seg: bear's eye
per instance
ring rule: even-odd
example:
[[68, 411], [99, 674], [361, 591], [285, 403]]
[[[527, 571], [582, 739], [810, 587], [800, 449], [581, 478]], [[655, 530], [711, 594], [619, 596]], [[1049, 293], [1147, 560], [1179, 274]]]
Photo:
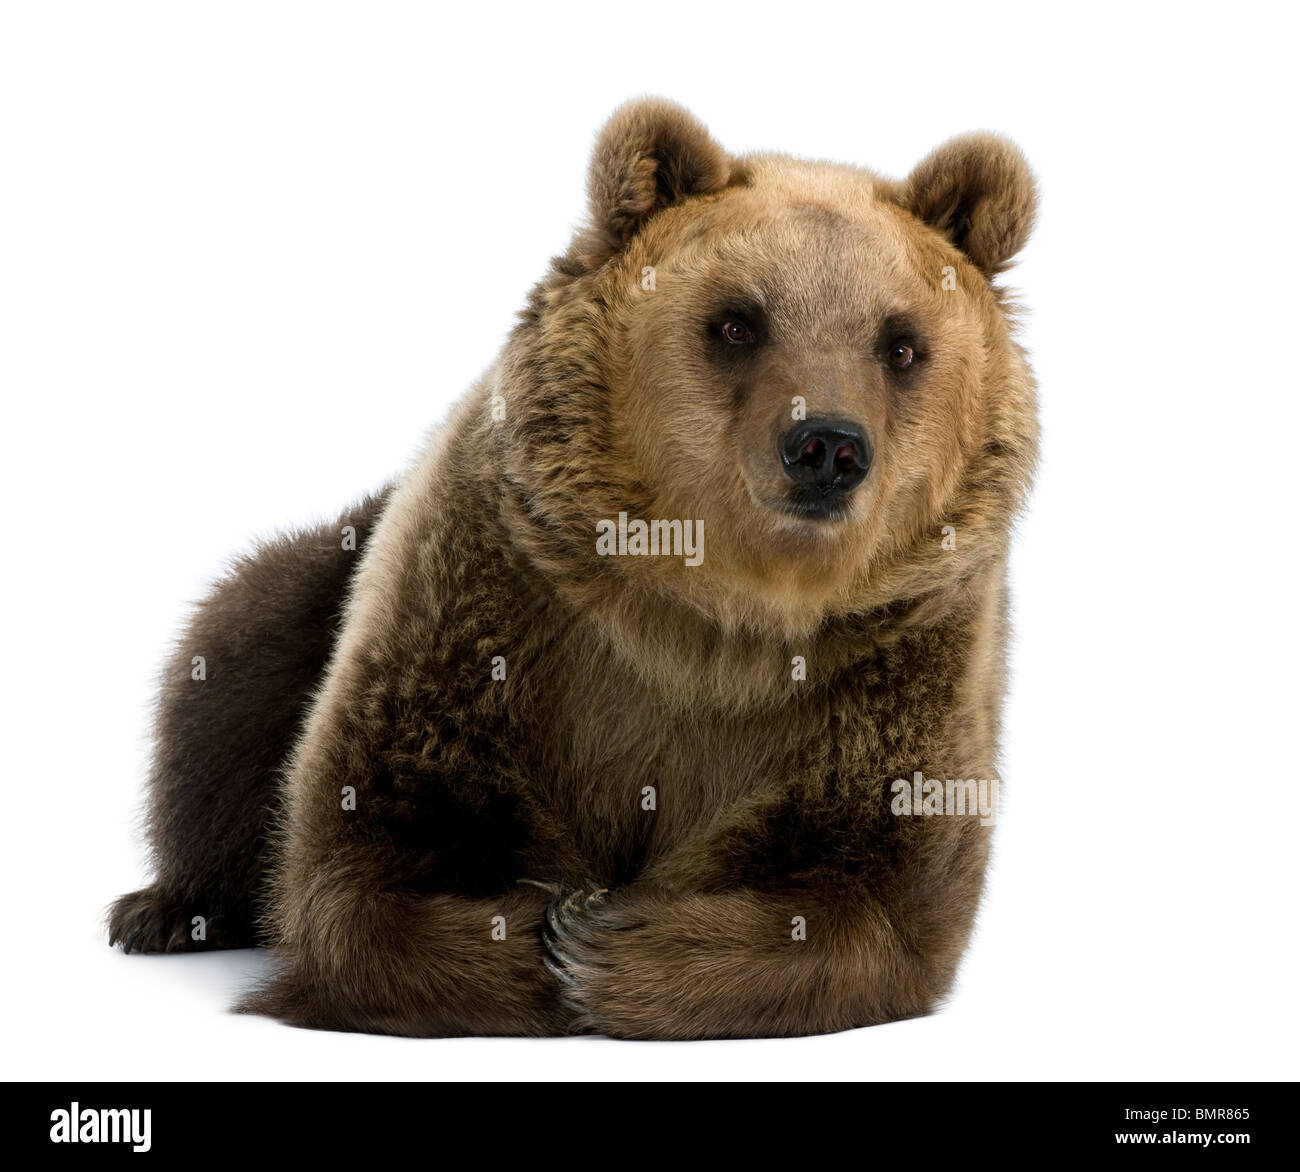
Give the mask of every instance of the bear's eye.
[[755, 343], [756, 339], [753, 329], [744, 321], [740, 319], [732, 319], [725, 321], [721, 327], [722, 337], [729, 343], [735, 345], [743, 345]]
[[915, 358], [915, 353], [912, 347], [903, 343], [895, 343], [888, 349], [888, 360], [891, 366], [897, 369], [904, 369], [911, 366]]

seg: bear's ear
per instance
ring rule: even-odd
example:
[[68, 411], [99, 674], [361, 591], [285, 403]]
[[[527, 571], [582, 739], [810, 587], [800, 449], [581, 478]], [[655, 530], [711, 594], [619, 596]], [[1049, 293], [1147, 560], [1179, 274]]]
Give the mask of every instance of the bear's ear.
[[729, 157], [694, 116], [677, 104], [661, 99], [637, 99], [622, 106], [611, 116], [600, 133], [592, 157], [588, 179], [592, 241], [595, 251], [610, 255], [621, 249], [653, 213], [693, 195], [718, 191], [727, 184], [731, 168]]
[[1036, 182], [1023, 156], [1009, 140], [991, 133], [975, 133], [955, 137], [935, 150], [915, 168], [902, 187], [902, 202], [914, 215], [939, 230], [989, 278], [1004, 269], [1027, 240], [1033, 225], [1037, 203]]

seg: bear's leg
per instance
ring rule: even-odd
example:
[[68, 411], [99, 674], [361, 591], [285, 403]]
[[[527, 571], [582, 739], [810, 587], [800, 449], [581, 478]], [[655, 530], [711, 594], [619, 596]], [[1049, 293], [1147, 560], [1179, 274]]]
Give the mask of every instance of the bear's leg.
[[761, 886], [743, 881], [744, 853], [733, 838], [720, 835], [712, 867], [704, 851], [692, 850], [693, 858], [654, 868], [658, 876], [613, 891], [596, 903], [561, 903], [552, 909], [544, 939], [569, 1001], [583, 1007], [572, 1028], [627, 1038], [660, 1039], [785, 1036], [826, 1033], [929, 1013], [949, 988], [969, 934], [982, 885], [988, 833], [964, 819], [936, 818], [928, 828], [897, 835], [881, 834], [875, 857], [881, 865], [853, 871], [836, 866], [848, 836], [827, 833], [826, 863], [821, 874], [791, 874], [784, 882], [767, 867], [750, 868], [764, 877]]
[[[475, 664], [464, 672], [472, 696], [459, 708], [443, 690], [456, 674], [434, 660], [442, 651], [435, 637], [403, 639], [403, 674], [356, 663], [378, 645], [373, 637], [357, 638], [355, 628], [335, 661], [288, 777], [284, 829], [271, 906], [277, 967], [270, 981], [237, 1007], [305, 1027], [418, 1036], [499, 1035], [545, 1036], [568, 1032], [574, 1012], [563, 1004], [561, 984], [546, 966], [541, 931], [547, 907], [568, 886], [584, 882], [586, 862], [550, 804], [496, 747], [502, 742], [489, 714], [498, 712], [499, 692], [481, 686]], [[483, 723], [469, 722], [474, 704]]]
[[551, 885], [521, 884], [492, 899], [378, 891], [367, 885], [355, 888], [334, 887], [299, 908], [297, 938], [281, 952], [280, 967], [271, 981], [236, 1005], [237, 1012], [266, 1014], [299, 1027], [431, 1037], [466, 1036], [551, 1036], [569, 1033], [576, 1013], [564, 1001], [561, 985], [547, 968], [541, 934], [547, 908], [557, 898]]
[[[277, 966], [269, 982], [239, 1006], [301, 1026], [421, 1036], [481, 1034], [540, 1036], [566, 1032], [573, 1014], [561, 1002], [561, 984], [545, 966], [540, 926], [555, 892], [526, 881], [579, 885], [587, 880], [589, 863], [525, 737], [535, 678], [525, 665], [540, 664], [554, 628], [532, 609], [496, 543], [479, 525], [458, 522], [417, 470], [397, 493], [352, 590], [344, 630], [286, 774], [268, 921], [273, 924]], [[502, 678], [493, 671], [500, 648], [511, 648], [511, 670]]]
[[364, 500], [330, 524], [271, 540], [242, 558], [199, 605], [165, 671], [157, 712], [148, 822], [156, 879], [149, 887], [118, 899], [107, 916], [109, 940], [129, 952], [169, 952], [252, 946], [259, 941], [258, 917], [267, 877], [266, 839], [279, 777], [334, 642], [347, 589], [364, 538], [382, 508], [388, 492]]

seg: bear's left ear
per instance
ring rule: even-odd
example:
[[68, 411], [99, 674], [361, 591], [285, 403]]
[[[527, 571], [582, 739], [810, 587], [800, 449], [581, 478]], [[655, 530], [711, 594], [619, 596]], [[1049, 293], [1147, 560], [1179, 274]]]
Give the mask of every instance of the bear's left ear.
[[1009, 140], [991, 133], [972, 133], [952, 139], [935, 150], [916, 167], [902, 186], [902, 202], [914, 215], [939, 230], [989, 278], [1002, 271], [1025, 244], [1033, 226], [1037, 203], [1036, 182], [1022, 154]]
[[653, 213], [693, 195], [718, 191], [727, 185], [731, 168], [728, 154], [713, 140], [704, 126], [687, 109], [666, 100], [650, 98], [631, 101], [615, 111], [601, 131], [591, 160], [588, 183], [592, 235], [598, 251], [610, 255], [620, 250]]

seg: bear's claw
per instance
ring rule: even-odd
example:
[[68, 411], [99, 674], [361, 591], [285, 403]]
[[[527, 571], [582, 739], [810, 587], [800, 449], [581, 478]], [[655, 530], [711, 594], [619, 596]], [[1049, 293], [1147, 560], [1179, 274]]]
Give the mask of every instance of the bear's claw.
[[546, 953], [543, 958], [544, 965], [560, 984], [558, 1001], [576, 1016], [569, 1029], [574, 1033], [599, 1032], [588, 1006], [582, 1002], [584, 979], [592, 970], [591, 962], [578, 959], [591, 943], [589, 932], [585, 930], [585, 913], [598, 907], [608, 895], [608, 889], [596, 888], [589, 890], [579, 889], [560, 893], [546, 908], [542, 938]]

